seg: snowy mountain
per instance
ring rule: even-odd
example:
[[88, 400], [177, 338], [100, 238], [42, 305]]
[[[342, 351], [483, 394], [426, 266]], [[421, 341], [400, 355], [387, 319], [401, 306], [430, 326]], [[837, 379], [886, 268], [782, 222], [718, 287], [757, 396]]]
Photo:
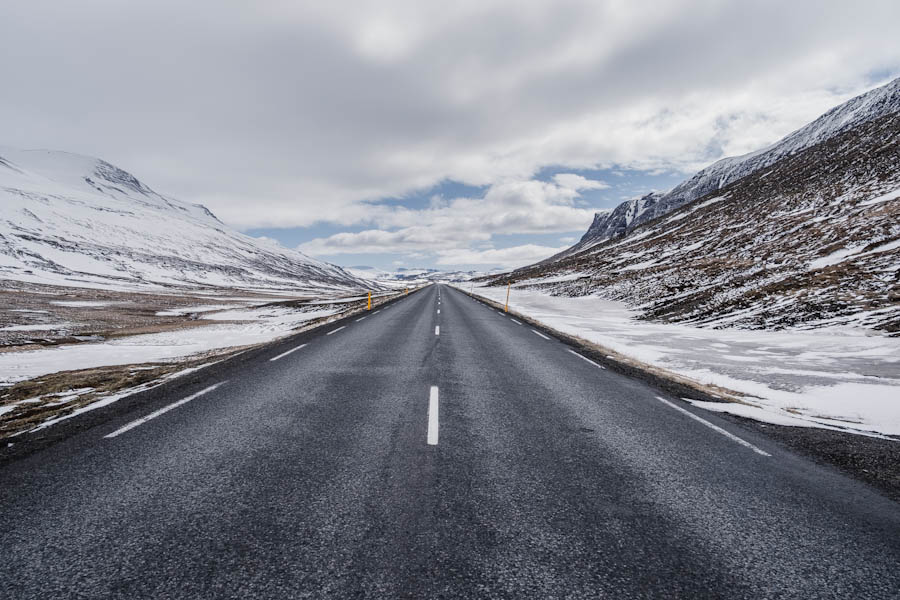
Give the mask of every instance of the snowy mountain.
[[181, 202], [158, 194], [130, 174], [102, 160], [69, 153], [43, 150], [26, 151], [0, 147], [0, 279], [69, 286], [140, 289], [173, 286], [239, 287], [245, 289], [286, 289], [300, 293], [372, 288], [374, 284], [332, 265], [265, 241], [241, 234], [224, 225], [206, 207]]
[[813, 146], [843, 132], [900, 110], [900, 78], [887, 85], [870, 91], [832, 109], [814, 121], [767, 148], [741, 156], [725, 158], [704, 169], [666, 193], [654, 193], [624, 202], [611, 211], [598, 213], [589, 229], [576, 245], [553, 258], [559, 258], [577, 253], [603, 240], [620, 236], [640, 225], [650, 221], [707, 194], [723, 188], [739, 179]]
[[485, 275], [485, 273], [476, 271], [445, 271], [428, 268], [399, 268], [394, 271], [387, 271], [368, 266], [354, 266], [345, 268], [346, 270], [360, 277], [376, 281], [385, 284], [404, 285], [413, 284], [420, 285], [432, 282], [463, 282]]
[[566, 256], [512, 272], [495, 283], [511, 279], [557, 295], [577, 296], [590, 295], [622, 301], [640, 309], [645, 318], [701, 324], [714, 327], [774, 328], [849, 325], [900, 334], [900, 84], [899, 80], [836, 108], [768, 150], [716, 163], [662, 197], [679, 201], [654, 219], [644, 215], [659, 214], [662, 199], [652, 202], [615, 237], [593, 237]]

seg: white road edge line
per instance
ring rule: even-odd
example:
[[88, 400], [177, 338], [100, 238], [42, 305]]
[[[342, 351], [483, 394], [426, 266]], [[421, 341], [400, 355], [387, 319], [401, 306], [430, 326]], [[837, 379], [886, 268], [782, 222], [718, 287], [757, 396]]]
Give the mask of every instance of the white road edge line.
[[377, 312], [376, 310], [374, 313], [371, 314], [379, 314], [377, 313], [381, 312], [380, 308]]
[[367, 317], [362, 317], [360, 318], [355, 320], [355, 322], [359, 322], [365, 319]]
[[522, 323], [515, 319], [510, 317], [510, 321], [511, 320], [515, 323], [519, 325], [522, 325]]
[[531, 331], [537, 335], [545, 339], [546, 340], [550, 340], [550, 338], [539, 332], [533, 329]]
[[308, 345], [304, 343], [294, 348], [276, 356], [268, 360], [271, 362], [273, 362], [291, 354], [292, 353], [301, 349]]
[[171, 410], [189, 402], [201, 396], [213, 391], [228, 381], [224, 381], [208, 387], [196, 393], [151, 413], [143, 417], [129, 423], [117, 430], [104, 436], [104, 438], [114, 438], [159, 416]]
[[329, 332], [325, 334], [327, 335], [331, 335], [345, 328], [346, 328], [346, 326], [342, 326]]
[[568, 349], [569, 352], [585, 361], [598, 368], [603, 369], [607, 369], [605, 367], [572, 350]]
[[438, 336], [440, 335], [440, 326], [436, 326], [435, 329], [435, 335]]
[[672, 408], [679, 411], [739, 444], [746, 447], [763, 456], [771, 457], [771, 455], [750, 443], [712, 423], [673, 403], [659, 396], [656, 396], [657, 399]]
[[439, 390], [437, 386], [430, 386], [430, 392], [428, 418], [427, 445], [437, 445], [439, 436]]

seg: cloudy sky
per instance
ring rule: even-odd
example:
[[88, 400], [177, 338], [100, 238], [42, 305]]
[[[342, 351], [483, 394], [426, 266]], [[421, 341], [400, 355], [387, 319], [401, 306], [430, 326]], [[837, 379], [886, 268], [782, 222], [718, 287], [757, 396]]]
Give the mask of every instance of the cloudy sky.
[[25, 148], [52, 148], [99, 156], [128, 170], [160, 192], [206, 205], [231, 226], [344, 265], [487, 268], [516, 266], [538, 260], [575, 241], [589, 225], [594, 211], [654, 189], [667, 189], [708, 162], [768, 145], [836, 104], [900, 74], [900, 1], [657, 1], [653, 0], [386, 2], [228, 1], [4, 0], [0, 6], [0, 144]]

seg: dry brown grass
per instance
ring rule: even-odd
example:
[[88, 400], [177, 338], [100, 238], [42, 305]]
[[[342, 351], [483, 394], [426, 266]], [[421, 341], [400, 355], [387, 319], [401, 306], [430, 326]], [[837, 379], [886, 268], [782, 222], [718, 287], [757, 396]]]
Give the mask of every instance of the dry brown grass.
[[[266, 345], [258, 345], [224, 348], [174, 362], [121, 365], [59, 372], [20, 382], [0, 390], [0, 408], [16, 404], [14, 409], [0, 415], [0, 441], [30, 430], [49, 420], [64, 416], [113, 394], [132, 389], [143, 389], [179, 371], [199, 367], [222, 360], [248, 349]], [[178, 322], [139, 326], [113, 331], [110, 338], [203, 326], [226, 321], [193, 320], [179, 320]], [[366, 301], [359, 301], [341, 305], [345, 309], [337, 314], [308, 321], [301, 327], [284, 334], [293, 334], [311, 330], [338, 319], [365, 312]], [[399, 294], [373, 299], [373, 308], [382, 305]], [[78, 390], [85, 390], [60, 405], [60, 400]], [[23, 350], [22, 345], [4, 350]], [[296, 300], [283, 303], [298, 306]]]

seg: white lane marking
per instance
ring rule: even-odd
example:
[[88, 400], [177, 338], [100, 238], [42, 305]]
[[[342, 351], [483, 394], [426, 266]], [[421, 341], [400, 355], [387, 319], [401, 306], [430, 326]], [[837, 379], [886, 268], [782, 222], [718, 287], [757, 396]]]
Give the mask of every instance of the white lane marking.
[[273, 362], [291, 354], [292, 353], [301, 349], [308, 345], [307, 344], [303, 344], [283, 353], [276, 356], [270, 359], [269, 358], [270, 362]]
[[194, 394], [151, 413], [143, 417], [129, 423], [117, 430], [103, 437], [107, 438], [114, 438], [159, 416], [171, 410], [189, 402], [201, 396], [213, 391], [228, 381], [224, 381], [206, 388]]
[[376, 310], [374, 313], [371, 314], [379, 314], [377, 313], [381, 312], [380, 308], [377, 312]]
[[546, 340], [550, 340], [550, 338], [539, 332], [533, 329], [531, 331], [537, 335], [545, 339]]
[[437, 386], [431, 386], [430, 391], [428, 418], [427, 445], [437, 445], [439, 436], [439, 390]]
[[513, 322], [519, 325], [522, 325], [522, 323], [513, 318], [510, 318]]
[[605, 370], [605, 367], [597, 363], [570, 349], [568, 349], [569, 352], [587, 362], [594, 366]]
[[331, 335], [345, 328], [346, 328], [346, 326], [342, 326], [338, 328], [328, 332], [326, 335]]
[[435, 335], [438, 336], [440, 335], [440, 326], [436, 326], [435, 329]]
[[440, 314], [440, 309], [437, 309], [437, 314]]
[[657, 399], [670, 407], [683, 413], [693, 419], [701, 423], [741, 445], [746, 447], [763, 456], [771, 457], [771, 455], [750, 443], [712, 423], [673, 403], [657, 395]]
[[362, 317], [360, 318], [355, 320], [355, 322], [359, 322], [365, 319], [367, 317]]

